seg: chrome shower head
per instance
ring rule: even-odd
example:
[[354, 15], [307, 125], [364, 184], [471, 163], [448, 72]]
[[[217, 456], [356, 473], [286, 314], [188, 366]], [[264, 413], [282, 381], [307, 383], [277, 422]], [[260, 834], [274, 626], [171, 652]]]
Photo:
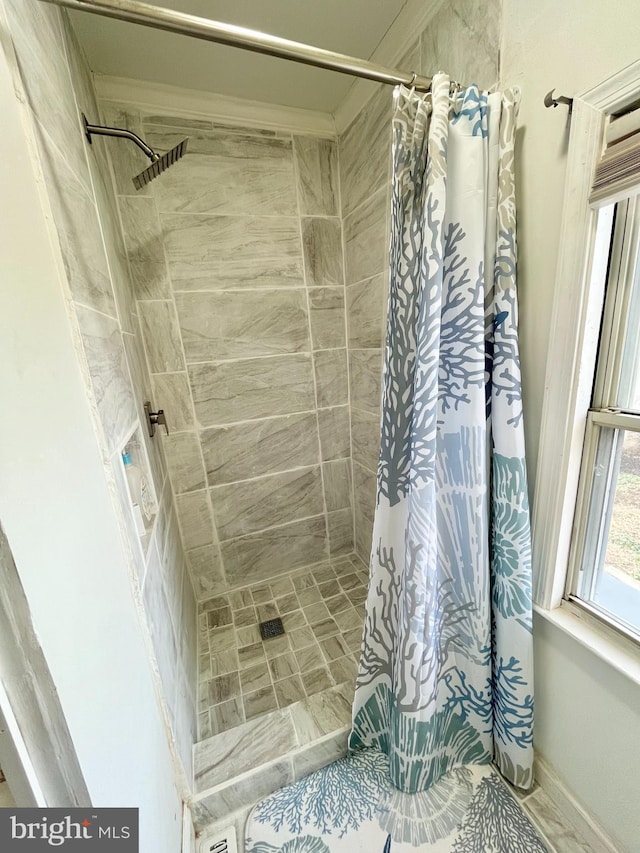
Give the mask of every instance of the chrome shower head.
[[156, 159], [142, 172], [132, 179], [136, 190], [140, 189], [175, 163], [186, 153], [188, 137], [180, 142], [174, 147], [161, 156], [156, 155]]
[[88, 122], [87, 118], [83, 115], [86, 136], [89, 142], [92, 142], [92, 134], [128, 139], [138, 146], [151, 161], [151, 165], [132, 179], [136, 190], [140, 189], [180, 159], [186, 153], [188, 137], [184, 139], [173, 148], [161, 156], [149, 146], [135, 133], [127, 129], [93, 125]]

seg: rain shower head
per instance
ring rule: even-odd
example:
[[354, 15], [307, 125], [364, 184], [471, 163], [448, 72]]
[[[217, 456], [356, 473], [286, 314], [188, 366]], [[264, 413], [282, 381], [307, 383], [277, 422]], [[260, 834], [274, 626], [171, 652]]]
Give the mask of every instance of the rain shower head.
[[180, 159], [185, 154], [187, 147], [188, 137], [181, 141], [174, 147], [161, 156], [156, 155], [156, 157], [148, 167], [139, 174], [133, 178], [133, 184], [138, 191], [145, 185], [155, 178]]
[[86, 136], [90, 144], [92, 135], [100, 135], [126, 139], [130, 140], [140, 148], [151, 161], [151, 165], [132, 179], [135, 189], [139, 190], [156, 177], [180, 159], [186, 153], [188, 137], [184, 139], [173, 148], [162, 155], [158, 154], [135, 133], [127, 129], [89, 124], [87, 118], [83, 115]]

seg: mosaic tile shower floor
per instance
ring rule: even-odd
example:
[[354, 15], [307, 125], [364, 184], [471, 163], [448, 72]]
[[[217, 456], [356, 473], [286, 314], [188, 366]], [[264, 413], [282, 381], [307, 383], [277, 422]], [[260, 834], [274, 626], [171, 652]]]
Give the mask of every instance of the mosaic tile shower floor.
[[[368, 569], [355, 555], [311, 567], [200, 602], [199, 607], [199, 675], [198, 679], [199, 741], [217, 734], [253, 718], [287, 706], [343, 682], [355, 681], [362, 631]], [[285, 634], [262, 641], [258, 623], [277, 617], [282, 618]]]

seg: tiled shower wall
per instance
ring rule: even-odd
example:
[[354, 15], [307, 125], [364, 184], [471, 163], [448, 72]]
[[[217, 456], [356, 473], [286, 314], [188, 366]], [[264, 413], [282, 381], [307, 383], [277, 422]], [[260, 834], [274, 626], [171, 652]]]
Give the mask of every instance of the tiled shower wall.
[[[345, 249], [348, 360], [351, 394], [350, 416], [351, 420], [355, 534], [355, 550], [362, 560], [369, 562], [375, 500], [376, 476], [379, 443], [380, 389], [388, 288], [388, 223], [391, 153], [391, 127], [392, 99], [390, 88], [379, 86], [339, 139], [340, 173]], [[469, 0], [453, 0], [441, 5], [418, 38], [408, 49], [397, 65], [429, 76], [442, 69], [453, 79], [466, 84], [477, 82], [480, 87], [494, 88], [498, 81], [499, 44], [501, 0], [489, 0], [481, 5]]]
[[[151, 476], [160, 507], [150, 536], [141, 541], [134, 526], [121, 459], [123, 445], [137, 428], [142, 439], [142, 404], [152, 391], [144, 356], [136, 309], [104, 141], [97, 138], [89, 149], [81, 125], [81, 111], [95, 121], [98, 113], [91, 77], [64, 12], [35, 0], [1, 0], [14, 48], [20, 80], [15, 81], [19, 95], [27, 105], [35, 143], [37, 168], [41, 169], [66, 278], [66, 295], [80, 366], [87, 382], [87, 394], [94, 412], [99, 444], [123, 526], [124, 541], [136, 573], [162, 685], [165, 707], [187, 778], [190, 774], [195, 730], [195, 688], [197, 676], [196, 600], [186, 566], [162, 448], [155, 442], [146, 441]], [[114, 701], [126, 702], [127, 696], [114, 696]]]
[[166, 410], [170, 433], [162, 439], [197, 598], [204, 598], [353, 550], [346, 332], [337, 149], [336, 141], [139, 113], [131, 108], [106, 102], [102, 105], [105, 123], [131, 127], [156, 149], [165, 150], [189, 135], [188, 155], [138, 194], [130, 179], [145, 163], [133, 147], [111, 147], [119, 204], [154, 391], [154, 405]]

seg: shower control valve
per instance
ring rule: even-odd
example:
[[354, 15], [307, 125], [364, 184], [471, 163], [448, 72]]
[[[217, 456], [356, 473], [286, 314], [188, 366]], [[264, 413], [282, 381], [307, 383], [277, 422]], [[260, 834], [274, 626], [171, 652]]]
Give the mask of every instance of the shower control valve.
[[151, 402], [147, 401], [144, 404], [148, 433], [150, 437], [154, 437], [157, 425], [163, 425], [165, 428], [167, 436], [169, 431], [164, 410], [160, 409], [156, 412], [151, 411]]

